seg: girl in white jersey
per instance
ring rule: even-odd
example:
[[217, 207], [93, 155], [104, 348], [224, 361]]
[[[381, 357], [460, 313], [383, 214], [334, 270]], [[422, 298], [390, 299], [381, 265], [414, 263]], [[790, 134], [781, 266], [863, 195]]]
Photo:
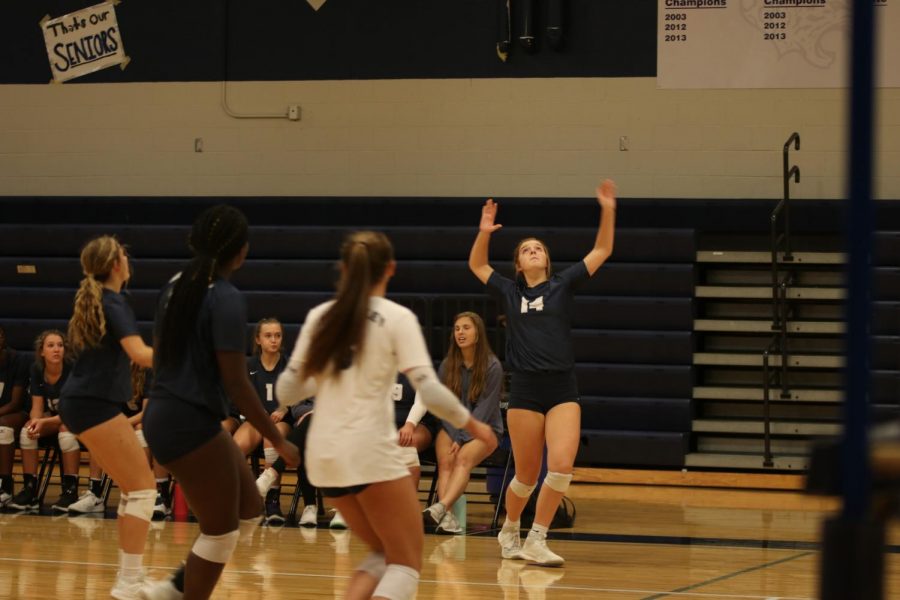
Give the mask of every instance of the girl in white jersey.
[[380, 232], [358, 232], [348, 236], [341, 248], [341, 278], [335, 299], [310, 310], [288, 365], [275, 388], [280, 402], [290, 404], [315, 395], [315, 417], [310, 426], [305, 456], [310, 481], [335, 503], [351, 529], [373, 549], [356, 570], [347, 588], [346, 598], [378, 598], [402, 600], [416, 596], [424, 537], [416, 494], [398, 439], [389, 392], [398, 371], [404, 372], [431, 411], [488, 444], [496, 445], [496, 437], [489, 426], [475, 420], [452, 393], [438, 381], [415, 314], [407, 309], [384, 298], [387, 286], [396, 269], [391, 242]]

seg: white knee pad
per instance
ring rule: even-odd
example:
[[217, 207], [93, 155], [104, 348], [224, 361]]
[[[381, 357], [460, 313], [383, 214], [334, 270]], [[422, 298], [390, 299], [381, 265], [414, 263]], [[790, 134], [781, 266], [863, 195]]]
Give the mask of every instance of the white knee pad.
[[266, 465], [272, 465], [279, 457], [278, 453], [276, 449], [272, 447], [264, 448], [264, 457]]
[[418, 452], [415, 447], [409, 446], [411, 447], [401, 447], [404, 463], [407, 468], [413, 468], [420, 467], [421, 463], [419, 457]]
[[367, 573], [379, 581], [384, 575], [387, 568], [384, 555], [382, 553], [374, 552], [370, 552], [356, 568], [356, 571], [361, 571]]
[[148, 448], [148, 444], [145, 438], [144, 433], [142, 429], [135, 429], [135, 435], [141, 448]]
[[24, 450], [37, 450], [38, 446], [38, 439], [33, 439], [28, 436], [26, 428], [23, 427], [20, 432], [19, 441], [20, 448]]
[[126, 514], [126, 510], [128, 502], [128, 494], [124, 492], [121, 492], [117, 509], [117, 513], [118, 517], [122, 517]]
[[158, 490], [154, 489], [150, 489], [138, 490], [130, 492], [126, 495], [126, 501], [123, 509], [121, 501], [120, 506], [121, 514], [127, 515], [149, 522], [152, 520], [153, 513]]
[[228, 533], [216, 536], [209, 535], [201, 533], [195, 542], [192, 548], [192, 552], [200, 558], [209, 562], [221, 564], [226, 564], [236, 548], [240, 535], [239, 530], [235, 530]]
[[419, 580], [419, 572], [407, 566], [395, 564], [392, 564], [387, 566], [384, 576], [381, 579], [373, 594], [376, 597], [383, 597], [389, 600], [410, 600], [415, 597]]
[[522, 498], [529, 498], [536, 487], [536, 484], [527, 485], [519, 481], [515, 475], [509, 484], [509, 489], [516, 495]]
[[80, 446], [76, 436], [72, 433], [68, 431], [60, 431], [58, 434], [58, 441], [60, 449], [63, 453], [67, 453], [71, 452], [80, 451]]
[[0, 445], [10, 445], [14, 443], [14, 429], [10, 427], [4, 426], [0, 426]]
[[566, 474], [555, 472], [548, 472], [544, 480], [544, 484], [556, 491], [560, 493], [565, 493], [568, 489], [573, 478], [573, 473]]

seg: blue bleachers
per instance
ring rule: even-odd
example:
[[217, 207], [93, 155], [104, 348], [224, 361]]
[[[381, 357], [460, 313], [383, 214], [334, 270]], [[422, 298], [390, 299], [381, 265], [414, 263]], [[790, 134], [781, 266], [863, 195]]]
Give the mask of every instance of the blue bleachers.
[[[251, 223], [251, 251], [245, 267], [234, 276], [234, 283], [245, 293], [250, 321], [273, 315], [285, 322], [287, 347], [291, 347], [308, 309], [331, 297], [338, 274], [335, 267], [340, 241], [349, 230], [374, 227], [386, 232], [394, 242], [399, 269], [390, 287], [390, 297], [412, 308], [419, 317], [436, 360], [444, 353], [452, 314], [473, 307], [485, 317], [491, 339], [502, 358], [503, 333], [495, 305], [465, 264], [480, 214], [481, 198], [0, 198], [0, 320], [11, 346], [28, 350], [38, 332], [49, 327], [64, 329], [80, 274], [78, 252], [86, 240], [101, 233], [116, 233], [130, 248], [134, 273], [129, 292], [142, 332], [148, 341], [159, 288], [185, 263], [190, 221], [205, 207], [222, 200], [243, 208]], [[754, 231], [767, 221], [768, 203], [696, 201], [620, 200], [615, 250], [611, 261], [577, 292], [572, 318], [578, 378], [583, 401], [583, 439], [577, 462], [582, 465], [681, 467], [689, 446], [695, 378], [692, 364], [695, 268], [698, 231]], [[592, 199], [517, 199], [500, 199], [502, 229], [491, 241], [492, 264], [502, 273], [511, 275], [511, 254], [518, 239], [533, 235], [547, 242], [557, 272], [583, 257], [594, 241], [600, 211]], [[896, 264], [877, 258], [900, 255], [900, 235], [886, 233], [876, 236], [876, 264], [882, 265], [875, 277], [878, 291], [873, 331], [882, 336], [900, 336], [900, 273]], [[840, 229], [841, 212], [827, 202], [799, 204], [792, 218], [798, 231], [831, 232]], [[875, 398], [895, 397], [899, 382], [897, 368], [877, 361], [898, 351], [896, 339], [884, 338], [876, 351]], [[900, 207], [879, 207], [879, 222], [900, 231]], [[18, 265], [34, 265], [36, 274], [19, 273]]]

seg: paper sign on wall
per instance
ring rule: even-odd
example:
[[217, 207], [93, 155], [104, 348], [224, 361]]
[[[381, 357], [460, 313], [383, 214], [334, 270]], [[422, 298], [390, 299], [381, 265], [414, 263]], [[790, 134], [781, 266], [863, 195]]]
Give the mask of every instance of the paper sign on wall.
[[118, 25], [114, 5], [120, 0], [113, 0], [56, 18], [45, 17], [40, 24], [43, 32], [54, 82], [62, 82], [115, 65], [120, 65], [123, 70], [130, 60], [125, 53], [120, 30]]
[[[851, 0], [658, 0], [658, 44], [657, 83], [659, 88], [833, 88], [848, 86], [851, 12]], [[872, 0], [878, 32], [876, 55], [877, 79], [879, 87], [900, 87], [900, 0]]]

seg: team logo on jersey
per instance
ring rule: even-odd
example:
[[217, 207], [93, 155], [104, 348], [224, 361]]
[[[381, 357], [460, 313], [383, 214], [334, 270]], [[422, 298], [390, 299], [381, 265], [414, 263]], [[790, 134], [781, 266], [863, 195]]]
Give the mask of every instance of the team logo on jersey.
[[530, 302], [529, 302], [527, 298], [523, 297], [521, 303], [520, 312], [524, 314], [532, 310], [536, 312], [541, 312], [544, 308], [544, 299], [542, 295], [536, 299]]

